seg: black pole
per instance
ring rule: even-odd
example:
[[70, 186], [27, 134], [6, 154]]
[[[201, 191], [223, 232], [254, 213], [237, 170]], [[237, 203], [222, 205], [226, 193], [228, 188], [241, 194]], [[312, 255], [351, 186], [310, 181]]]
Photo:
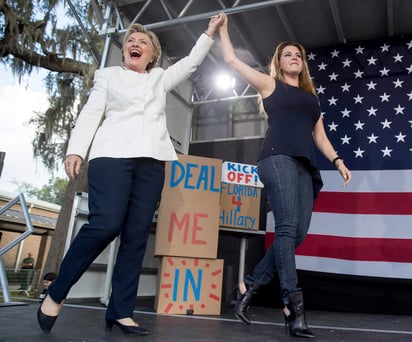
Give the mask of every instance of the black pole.
[[1, 176], [4, 163], [4, 159], [6, 154], [6, 152], [4, 152], [0, 151], [0, 178]]

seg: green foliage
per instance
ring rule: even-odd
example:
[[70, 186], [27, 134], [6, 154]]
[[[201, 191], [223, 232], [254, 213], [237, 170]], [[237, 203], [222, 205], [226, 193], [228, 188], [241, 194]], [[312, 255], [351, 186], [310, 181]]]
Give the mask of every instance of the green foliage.
[[65, 156], [68, 139], [75, 121], [80, 110], [86, 101], [88, 93], [92, 83], [93, 74], [98, 65], [92, 53], [91, 45], [95, 51], [102, 51], [104, 41], [98, 34], [98, 25], [90, 9], [91, 5], [90, 1], [84, 0], [71, 0], [83, 25], [87, 31], [89, 42], [85, 37], [76, 18], [64, 0], [6, 0], [0, 1], [0, 62], [7, 66], [21, 82], [35, 69], [40, 68], [48, 70], [49, 74], [44, 80], [50, 105], [46, 112], [35, 112], [29, 123], [35, 127], [36, 134], [32, 143], [34, 156], [40, 160], [51, 171], [57, 170]]
[[62, 205], [63, 203], [64, 195], [69, 181], [66, 179], [57, 177], [49, 180], [47, 185], [45, 185], [40, 188], [35, 187], [30, 184], [26, 183], [22, 183], [18, 185], [18, 190], [23, 193], [36, 198], [40, 200], [55, 204]]

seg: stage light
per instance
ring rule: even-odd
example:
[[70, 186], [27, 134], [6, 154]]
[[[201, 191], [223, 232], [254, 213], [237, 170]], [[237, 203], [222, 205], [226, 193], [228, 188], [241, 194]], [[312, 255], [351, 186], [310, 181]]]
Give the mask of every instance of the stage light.
[[236, 81], [235, 78], [227, 74], [221, 73], [223, 74], [218, 74], [215, 78], [215, 82], [218, 89], [223, 90], [230, 90], [234, 89]]

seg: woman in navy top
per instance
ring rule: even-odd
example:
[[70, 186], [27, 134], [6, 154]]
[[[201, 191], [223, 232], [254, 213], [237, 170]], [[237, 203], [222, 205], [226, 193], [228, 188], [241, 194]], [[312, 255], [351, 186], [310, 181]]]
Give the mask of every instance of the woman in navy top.
[[310, 223], [314, 200], [322, 186], [322, 181], [315, 157], [314, 144], [328, 160], [334, 164], [344, 180], [344, 186], [351, 182], [351, 173], [333, 147], [325, 132], [315, 89], [310, 77], [304, 48], [300, 44], [292, 42], [285, 42], [278, 45], [271, 62], [269, 75], [258, 71], [241, 61], [235, 54], [227, 29], [227, 16], [223, 14], [225, 23], [219, 28], [222, 51], [225, 62], [255, 88], [262, 98], [263, 105], [268, 117], [268, 127], [258, 159], [258, 172], [267, 192], [274, 216], [276, 237], [274, 243], [267, 251], [264, 257], [239, 286], [240, 297], [235, 306], [235, 315], [246, 324], [251, 324], [246, 314], [251, 299], [261, 285], [268, 284], [276, 272], [278, 273], [282, 299], [284, 306], [283, 311], [290, 335], [300, 337], [313, 338], [314, 334], [307, 327], [304, 311], [302, 289], [298, 287], [298, 283], [295, 260], [295, 250], [305, 239]]

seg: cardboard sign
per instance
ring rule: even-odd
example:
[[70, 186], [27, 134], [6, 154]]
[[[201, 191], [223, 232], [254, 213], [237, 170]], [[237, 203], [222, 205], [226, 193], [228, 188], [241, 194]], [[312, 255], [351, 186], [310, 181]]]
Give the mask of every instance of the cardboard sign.
[[206, 158], [193, 156], [179, 155], [179, 160], [166, 163], [166, 176], [159, 210], [155, 242], [155, 255], [209, 258], [216, 258], [219, 229], [219, 212], [221, 168], [222, 161], [218, 159]]
[[220, 226], [258, 230], [259, 228], [259, 220], [260, 206], [261, 190], [260, 188], [243, 185], [227, 183], [221, 182], [221, 203]]
[[174, 257], [162, 257], [161, 263], [159, 267], [159, 274], [158, 289], [155, 304], [156, 313], [169, 314], [212, 315], [220, 315], [221, 309], [221, 300], [223, 269], [223, 260], [217, 259], [213, 260], [207, 259]]
[[166, 163], [166, 167], [165, 174], [166, 174], [164, 186], [162, 192], [162, 202], [169, 200], [194, 203], [202, 203], [206, 201], [217, 204], [219, 203], [222, 162], [220, 159], [208, 158], [185, 155], [178, 155], [178, 160]]
[[251, 186], [259, 187], [264, 188], [263, 184], [260, 180], [258, 175], [257, 166], [255, 165], [244, 164], [232, 162], [227, 161], [223, 163], [222, 168], [222, 182], [236, 184], [241, 184]]
[[155, 247], [154, 254], [160, 256], [178, 256], [208, 258], [217, 258], [217, 252], [219, 228], [219, 217], [220, 209], [219, 205], [213, 205], [198, 204], [186, 202], [171, 202], [164, 202], [159, 210], [158, 222], [155, 239]]

